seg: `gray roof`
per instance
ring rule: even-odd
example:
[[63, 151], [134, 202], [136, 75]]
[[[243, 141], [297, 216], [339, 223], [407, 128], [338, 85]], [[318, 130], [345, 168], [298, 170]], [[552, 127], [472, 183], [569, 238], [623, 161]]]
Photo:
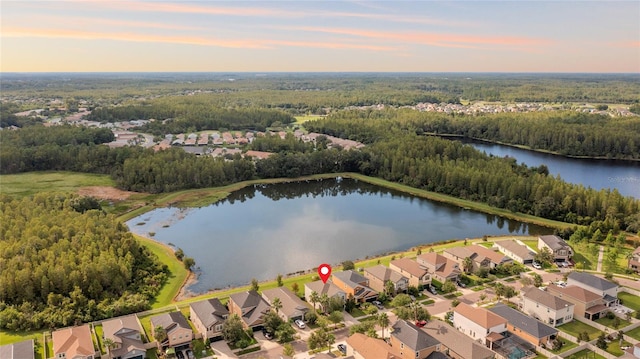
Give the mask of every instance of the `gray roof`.
[[366, 268], [365, 271], [374, 277], [379, 279], [383, 282], [390, 281], [394, 283], [394, 284], [398, 282], [403, 279], [408, 282], [408, 279], [401, 274], [385, 266], [381, 265], [377, 265], [377, 266]]
[[531, 288], [522, 289], [523, 297], [530, 299], [535, 302], [543, 305], [549, 308], [556, 310], [562, 309], [568, 306], [573, 306], [574, 304], [565, 300], [555, 296], [547, 292], [535, 287], [529, 287]]
[[445, 322], [438, 320], [430, 320], [422, 330], [433, 337], [445, 346], [458, 357], [468, 359], [483, 359], [494, 358], [496, 354], [488, 348], [475, 341], [466, 335], [460, 332]]
[[604, 291], [617, 287], [618, 285], [589, 273], [583, 272], [578, 272], [574, 271], [569, 274], [568, 278], [584, 284], [591, 287], [599, 290]]
[[564, 240], [557, 236], [553, 235], [544, 235], [539, 237], [542, 241], [554, 251], [569, 246]]
[[448, 357], [444, 354], [440, 352], [436, 351], [432, 352], [426, 359], [448, 359]]
[[265, 290], [262, 293], [263, 298], [270, 304], [272, 304], [274, 299], [278, 298], [282, 305], [280, 311], [289, 318], [293, 318], [304, 315], [305, 313], [309, 311], [309, 307], [295, 294], [287, 288], [283, 287], [278, 287]]
[[230, 295], [230, 300], [234, 302], [239, 307], [242, 309], [243, 314], [240, 318], [249, 326], [254, 326], [270, 309], [269, 304], [254, 290], [237, 293]]
[[337, 295], [346, 296], [346, 294], [330, 281], [325, 282], [324, 284], [322, 280], [311, 282], [304, 285], [312, 291], [315, 291], [318, 295], [327, 294], [330, 298]]
[[193, 312], [200, 320], [205, 327], [210, 327], [218, 323], [223, 323], [225, 320], [225, 318], [229, 313], [228, 309], [221, 303], [219, 299], [215, 298], [211, 299], [205, 300], [189, 304]]
[[151, 323], [154, 328], [158, 326], [163, 327], [168, 334], [176, 328], [180, 327], [191, 330], [191, 328], [187, 321], [182, 312], [171, 312], [152, 317], [150, 318]]
[[499, 304], [494, 307], [489, 309], [492, 312], [506, 319], [513, 326], [539, 339], [549, 336], [553, 334], [557, 334], [557, 330], [544, 324], [541, 322], [518, 311], [504, 304]]
[[34, 359], [34, 339], [23, 341], [6, 345], [0, 346], [0, 358], [5, 359]]
[[439, 344], [440, 342], [413, 324], [404, 320], [400, 320], [392, 326], [391, 335], [395, 337], [406, 346], [407, 346], [414, 351], [420, 351]]
[[354, 287], [361, 286], [363, 285], [359, 283], [368, 283], [368, 280], [363, 276], [356, 272], [352, 270], [346, 270], [348, 271], [338, 272], [334, 273], [333, 276], [339, 279], [346, 284]]
[[495, 242], [495, 245], [500, 246], [505, 249], [513, 253], [524, 260], [529, 260], [534, 258], [535, 254], [531, 249], [526, 246], [520, 244], [513, 240], [507, 240], [503, 241]]

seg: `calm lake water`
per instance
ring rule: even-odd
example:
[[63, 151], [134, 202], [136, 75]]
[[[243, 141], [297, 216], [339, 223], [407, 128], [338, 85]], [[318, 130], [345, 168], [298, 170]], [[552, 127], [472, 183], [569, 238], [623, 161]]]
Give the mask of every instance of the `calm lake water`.
[[503, 145], [472, 141], [463, 141], [486, 153], [501, 157], [507, 156], [516, 158], [519, 163], [524, 163], [530, 166], [537, 166], [544, 164], [548, 167], [549, 173], [555, 176], [558, 175], [567, 182], [579, 184], [596, 189], [615, 188], [624, 196], [632, 196], [640, 199], [640, 162], [605, 160], [574, 159], [555, 155], [536, 152]]
[[279, 273], [284, 275], [313, 268], [322, 263], [337, 264], [345, 260], [353, 260], [395, 251], [405, 250], [417, 245], [451, 239], [504, 234], [550, 234], [552, 230], [406, 195], [362, 182], [346, 179], [340, 181], [329, 180], [255, 186], [238, 191], [223, 201], [207, 207], [190, 209], [168, 208], [157, 209], [126, 222], [133, 232], [144, 235], [155, 231], [154, 239], [182, 248], [186, 255], [194, 258], [199, 269], [199, 281], [188, 289], [198, 294], [217, 288], [249, 283], [252, 278], [263, 280], [275, 278]]

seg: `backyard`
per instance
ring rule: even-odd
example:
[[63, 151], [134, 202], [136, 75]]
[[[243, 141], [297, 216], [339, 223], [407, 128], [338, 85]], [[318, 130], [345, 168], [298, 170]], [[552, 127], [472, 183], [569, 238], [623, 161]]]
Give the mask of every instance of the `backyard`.
[[634, 310], [635, 311], [640, 311], [640, 297], [629, 293], [624, 292], [620, 292], [619, 294], [618, 292], [618, 297], [622, 302], [623, 305]]
[[598, 354], [587, 349], [584, 349], [565, 358], [566, 359], [607, 359], [602, 356]]
[[599, 330], [584, 323], [575, 320], [568, 323], [566, 323], [556, 328], [573, 336], [578, 337], [580, 333], [587, 332], [590, 340], [596, 339], [600, 332]]

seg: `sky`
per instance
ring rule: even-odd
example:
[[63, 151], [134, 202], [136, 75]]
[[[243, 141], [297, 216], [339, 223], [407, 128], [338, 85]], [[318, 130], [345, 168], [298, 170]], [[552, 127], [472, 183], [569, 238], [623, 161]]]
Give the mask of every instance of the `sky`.
[[368, 1], [364, 0], [344, 1], [175, 1], [57, 1], [1, 0], [0, 5], [0, 72], [377, 72], [561, 72], [640, 73], [640, 1]]

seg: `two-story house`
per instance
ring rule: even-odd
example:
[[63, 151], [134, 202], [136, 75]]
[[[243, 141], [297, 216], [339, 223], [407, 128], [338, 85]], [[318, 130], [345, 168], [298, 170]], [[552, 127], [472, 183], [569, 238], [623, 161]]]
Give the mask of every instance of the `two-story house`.
[[396, 271], [407, 278], [409, 286], [413, 286], [418, 287], [427, 285], [431, 283], [431, 277], [425, 267], [421, 266], [414, 260], [407, 258], [400, 258], [390, 262], [389, 268]]
[[602, 296], [580, 287], [573, 285], [562, 287], [553, 284], [546, 287], [546, 290], [551, 294], [574, 304], [574, 317], [580, 316], [592, 320], [598, 319], [606, 313], [610, 309], [602, 302]]
[[446, 358], [459, 359], [492, 359], [496, 357], [496, 353], [485, 346], [458, 331], [445, 322], [436, 319], [429, 322], [421, 329], [440, 342], [440, 352], [446, 355]]
[[443, 253], [445, 257], [455, 262], [459, 268], [464, 268], [464, 262], [466, 258], [470, 258], [472, 266], [471, 271], [475, 271], [480, 268], [494, 268], [502, 264], [508, 263], [513, 261], [512, 259], [498, 252], [479, 245], [470, 245], [472, 246], [447, 248]]
[[134, 314], [105, 321], [102, 323], [104, 339], [110, 339], [114, 345], [109, 350], [109, 356], [113, 359], [144, 359], [146, 355], [146, 350], [141, 335], [141, 329], [138, 320]]
[[538, 237], [538, 250], [542, 250], [546, 248], [548, 250], [552, 253], [555, 262], [569, 262], [573, 255], [573, 250], [564, 240], [557, 236], [553, 235], [545, 235]]
[[439, 282], [444, 283], [446, 280], [457, 281], [460, 273], [459, 265], [454, 261], [434, 252], [423, 254], [417, 256], [417, 263], [426, 268], [431, 277]]
[[501, 334], [507, 331], [507, 320], [481, 307], [473, 307], [465, 303], [461, 303], [453, 309], [453, 325], [457, 330], [473, 339], [478, 341], [485, 345], [490, 346], [487, 337], [494, 333]]
[[357, 302], [362, 302], [375, 300], [377, 297], [377, 292], [369, 287], [369, 280], [353, 270], [348, 270], [341, 272], [337, 272], [332, 275], [332, 282], [349, 297], [350, 295], [354, 297]]
[[409, 279], [401, 274], [390, 268], [382, 265], [377, 265], [377, 266], [366, 268], [364, 270], [364, 277], [368, 279], [371, 288], [379, 292], [386, 292], [387, 282], [393, 283], [393, 292], [389, 294], [395, 295], [395, 293], [404, 292], [408, 289]]
[[554, 327], [569, 322], [573, 320], [575, 304], [535, 287], [529, 287], [521, 289], [522, 297], [522, 311], [527, 314]]
[[634, 250], [629, 258], [628, 263], [628, 268], [636, 272], [636, 273], [640, 271], [640, 247], [639, 247]]
[[314, 303], [312, 299], [312, 293], [316, 292], [319, 297], [325, 294], [330, 298], [336, 297], [346, 301], [346, 293], [339, 288], [330, 281], [328, 281], [325, 283], [321, 280], [311, 282], [305, 284], [305, 300], [317, 309], [321, 307], [321, 303], [317, 302]]
[[510, 258], [519, 263], [524, 264], [531, 264], [533, 261], [536, 253], [531, 250], [528, 246], [517, 243], [515, 240], [505, 240], [503, 241], [498, 241], [494, 243], [494, 246], [500, 251]]
[[278, 315], [285, 321], [293, 321], [298, 319], [305, 320], [305, 316], [309, 310], [309, 306], [290, 290], [284, 287], [277, 287], [262, 291], [262, 296], [271, 307], [275, 299], [278, 298], [282, 307], [277, 310]]
[[347, 355], [357, 359], [400, 359], [403, 357], [397, 349], [389, 345], [384, 341], [380, 339], [370, 337], [360, 333], [355, 333], [347, 338], [346, 342], [347, 344]]
[[33, 339], [23, 341], [0, 346], [0, 358], [5, 359], [35, 359], [34, 343]]
[[507, 331], [513, 335], [514, 335], [537, 347], [543, 345], [548, 346], [551, 340], [556, 338], [558, 330], [543, 323], [534, 318], [528, 316], [504, 304], [499, 304], [489, 309], [492, 312], [507, 320]]
[[209, 339], [213, 341], [222, 339], [222, 331], [224, 327], [224, 323], [229, 315], [229, 310], [216, 298], [200, 301], [190, 304], [190, 318], [196, 329], [203, 339]]
[[96, 351], [94, 347], [90, 328], [88, 324], [85, 325], [57, 330], [52, 333], [53, 349], [53, 354], [55, 359], [94, 359], [96, 355]]
[[193, 339], [193, 332], [182, 312], [172, 312], [150, 317], [152, 337], [156, 338], [159, 329], [163, 330], [166, 335], [165, 339], [157, 343], [159, 349], [163, 352], [170, 348], [177, 350], [181, 350], [189, 348]]
[[402, 358], [407, 359], [426, 359], [433, 353], [440, 350], [440, 342], [413, 324], [403, 320], [398, 320], [392, 327], [390, 337], [390, 345], [399, 351]]
[[268, 313], [271, 309], [269, 304], [255, 291], [251, 290], [230, 295], [228, 305], [230, 315], [236, 314], [242, 319], [244, 329], [252, 328], [254, 331], [259, 330], [263, 327], [264, 321], [264, 315]]
[[609, 307], [619, 302], [618, 297], [619, 286], [614, 283], [586, 272], [578, 272], [574, 271], [569, 274], [567, 278], [567, 285], [574, 285], [590, 291], [602, 296], [603, 304]]

